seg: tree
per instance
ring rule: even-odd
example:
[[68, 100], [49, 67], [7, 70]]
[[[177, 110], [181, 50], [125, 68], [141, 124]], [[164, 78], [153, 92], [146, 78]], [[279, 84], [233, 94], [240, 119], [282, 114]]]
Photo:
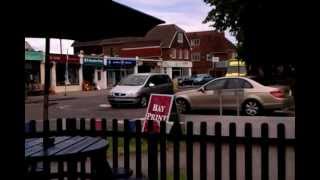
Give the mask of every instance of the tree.
[[213, 23], [210, 25], [220, 31], [224, 31], [228, 29], [236, 38], [238, 42], [238, 53], [239, 57], [245, 60], [248, 65], [255, 71], [250, 72], [255, 75], [258, 73], [259, 68], [263, 69], [264, 79], [272, 79], [272, 67], [281, 64], [289, 64], [293, 62], [285, 55], [292, 52], [285, 52], [284, 50], [291, 37], [288, 37], [286, 32], [291, 30], [285, 26], [289, 19], [291, 18], [285, 14], [286, 8], [280, 4], [281, 2], [269, 0], [204, 0], [208, 5], [212, 6], [212, 10], [208, 14], [203, 23]]

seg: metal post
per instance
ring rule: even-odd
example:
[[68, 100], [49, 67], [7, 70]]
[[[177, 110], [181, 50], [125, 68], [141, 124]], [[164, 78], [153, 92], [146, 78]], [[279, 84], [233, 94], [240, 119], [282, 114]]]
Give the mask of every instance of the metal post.
[[68, 95], [67, 94], [67, 89], [66, 91], [67, 87], [67, 83], [69, 83], [68, 74], [68, 48], [67, 50], [66, 60], [65, 71], [65, 92], [64, 96]]
[[48, 120], [48, 105], [49, 97], [50, 79], [50, 64], [49, 60], [50, 46], [50, 39], [51, 38], [47, 37], [45, 39], [45, 84], [44, 95], [43, 112], [43, 120]]
[[222, 97], [221, 90], [218, 90], [219, 96], [219, 105], [220, 115], [221, 117], [223, 112], [222, 105]]
[[239, 89], [236, 90], [236, 94], [237, 98], [236, 96], [237, 103], [236, 101], [237, 105], [237, 116], [241, 115], [240, 114], [239, 103]]

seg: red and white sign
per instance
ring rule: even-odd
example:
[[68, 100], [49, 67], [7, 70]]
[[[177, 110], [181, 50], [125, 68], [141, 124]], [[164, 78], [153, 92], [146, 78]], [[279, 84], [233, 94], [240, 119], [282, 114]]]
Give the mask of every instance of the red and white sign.
[[150, 99], [148, 105], [147, 111], [145, 116], [145, 120], [143, 126], [143, 132], [146, 132], [147, 130], [147, 121], [150, 120], [157, 123], [153, 123], [153, 129], [157, 132], [161, 131], [160, 130], [160, 121], [165, 121], [169, 120], [173, 102], [174, 98], [174, 95], [153, 94], [152, 95], [151, 93]]
[[80, 64], [80, 57], [77, 55], [68, 55], [68, 58], [67, 57], [67, 55], [55, 54], [50, 54], [49, 56], [49, 60], [51, 61], [55, 61], [57, 63], [66, 63], [67, 59], [68, 60], [68, 63], [79, 64]]

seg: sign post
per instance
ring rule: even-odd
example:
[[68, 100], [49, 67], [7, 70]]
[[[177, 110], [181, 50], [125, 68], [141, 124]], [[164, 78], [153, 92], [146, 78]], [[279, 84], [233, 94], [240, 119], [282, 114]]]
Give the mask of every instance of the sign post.
[[174, 95], [155, 94], [151, 94], [147, 109], [146, 115], [145, 116], [145, 120], [142, 128], [143, 132], [146, 132], [151, 131], [147, 129], [147, 121], [152, 119], [153, 123], [153, 130], [150, 130], [156, 132], [160, 132], [160, 121], [166, 121], [170, 120], [171, 115], [171, 111], [173, 106], [174, 99]]

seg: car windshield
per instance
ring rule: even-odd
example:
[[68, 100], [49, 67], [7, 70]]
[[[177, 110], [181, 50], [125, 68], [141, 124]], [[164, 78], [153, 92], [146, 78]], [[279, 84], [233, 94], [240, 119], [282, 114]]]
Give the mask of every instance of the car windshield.
[[148, 76], [146, 75], [130, 75], [128, 76], [122, 80], [121, 81], [119, 84], [119, 85], [132, 86], [136, 86], [143, 85], [146, 80]]

